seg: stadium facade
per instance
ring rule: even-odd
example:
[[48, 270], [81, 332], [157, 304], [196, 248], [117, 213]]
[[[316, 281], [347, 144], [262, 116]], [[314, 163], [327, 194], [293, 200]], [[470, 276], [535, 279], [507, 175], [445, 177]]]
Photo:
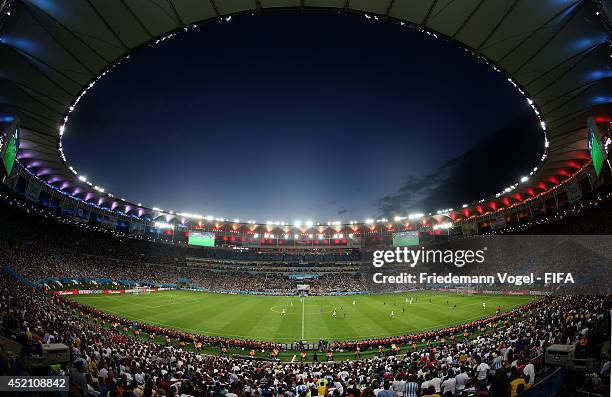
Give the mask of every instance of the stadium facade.
[[[479, 0], [462, 1], [350, 0], [210, 0], [204, 1], [168, 0], [155, 7], [143, 7], [133, 0], [71, 2], [21, 1], [3, 0], [0, 4], [0, 55], [3, 61], [0, 70], [0, 113], [6, 127], [19, 121], [18, 160], [4, 181], [8, 186], [35, 202], [86, 222], [136, 235], [157, 234], [182, 242], [191, 230], [213, 233], [222, 244], [278, 248], [350, 248], [389, 242], [393, 233], [406, 230], [438, 234], [462, 234], [483, 233], [527, 222], [574, 202], [609, 179], [609, 167], [604, 165], [603, 176], [594, 170], [587, 121], [589, 116], [607, 139], [612, 118], [612, 82], [609, 65], [612, 54], [608, 3], [604, 1], [578, 0], [524, 2], [513, 0], [490, 2]], [[397, 218], [347, 222], [317, 222], [298, 224], [230, 220], [153, 208], [120, 198], [82, 175], [71, 166], [62, 146], [62, 137], [69, 124], [70, 114], [93, 86], [143, 47], [151, 47], [208, 21], [230, 23], [233, 15], [266, 13], [285, 9], [323, 9], [343, 13], [356, 13], [373, 22], [399, 24], [435, 39], [451, 41], [473, 55], [476, 62], [485, 62], [502, 75], [523, 95], [541, 122], [543, 155], [531, 172], [497, 193], [473, 202], [425, 214], [398, 214]], [[504, 148], [512, 145], [512, 136], [490, 149], [499, 152], [502, 162]], [[231, 215], [231, 208], [206, 210], [222, 210]]]

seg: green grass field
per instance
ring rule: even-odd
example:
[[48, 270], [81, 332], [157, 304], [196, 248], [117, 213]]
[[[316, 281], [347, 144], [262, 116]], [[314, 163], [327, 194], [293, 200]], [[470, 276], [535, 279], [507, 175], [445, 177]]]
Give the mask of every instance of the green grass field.
[[[526, 304], [534, 299], [530, 296], [477, 295], [463, 296], [451, 293], [425, 292], [380, 295], [348, 296], [309, 296], [302, 300], [298, 297], [274, 296], [236, 295], [185, 291], [164, 291], [155, 293], [138, 295], [80, 295], [70, 298], [85, 305], [135, 321], [197, 334], [288, 343], [303, 340], [315, 342], [321, 339], [338, 341], [388, 337], [402, 335], [464, 323], [494, 314], [498, 304], [504, 311]], [[410, 295], [416, 299], [411, 305], [405, 301]], [[336, 317], [331, 317], [334, 310], [338, 313]], [[486, 310], [482, 308], [482, 302], [486, 302]], [[284, 308], [287, 315], [281, 315]], [[391, 319], [391, 310], [395, 315]]]

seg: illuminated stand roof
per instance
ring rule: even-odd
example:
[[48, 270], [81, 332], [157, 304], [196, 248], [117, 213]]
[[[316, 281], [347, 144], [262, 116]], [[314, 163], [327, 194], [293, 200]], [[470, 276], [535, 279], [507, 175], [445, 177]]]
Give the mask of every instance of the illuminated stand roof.
[[[238, 13], [257, 15], [275, 8], [328, 8], [339, 12], [358, 13], [373, 23], [398, 23], [409, 29], [418, 29], [433, 39], [449, 40], [471, 52], [482, 62], [488, 62], [526, 97], [543, 124], [542, 162], [515, 184], [486, 199], [447, 212], [463, 217], [475, 214], [478, 207], [496, 210], [521, 202], [562, 183], [589, 162], [586, 140], [586, 118], [612, 105], [610, 26], [603, 6], [598, 1], [554, 0], [461, 0], [162, 0], [145, 4], [137, 0], [0, 0], [0, 114], [11, 114], [20, 117], [22, 128], [19, 162], [48, 184], [79, 199], [131, 215], [154, 212], [168, 216], [167, 212], [122, 200], [77, 173], [63, 154], [61, 137], [63, 133], [87, 133], [87, 131], [71, 131], [68, 123], [70, 113], [90, 87], [123, 62], [129, 62], [130, 54], [144, 46], [153, 46], [159, 41], [179, 37], [182, 30], [197, 29], [197, 24], [210, 20], [233, 24], [231, 16]], [[491, 150], [503, 151], [504, 147], [512, 144], [512, 136]], [[226, 211], [231, 217], [231, 209], [203, 209], [203, 211]]]

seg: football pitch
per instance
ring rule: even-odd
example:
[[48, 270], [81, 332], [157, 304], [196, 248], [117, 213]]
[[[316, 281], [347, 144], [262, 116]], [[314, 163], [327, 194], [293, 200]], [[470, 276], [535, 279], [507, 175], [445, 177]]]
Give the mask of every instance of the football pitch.
[[94, 295], [80, 295], [69, 298], [83, 304], [133, 321], [196, 334], [233, 338], [290, 343], [302, 340], [316, 342], [322, 339], [338, 341], [346, 340], [375, 339], [409, 334], [456, 325], [493, 315], [499, 305], [504, 312], [528, 303], [535, 297], [527, 296], [480, 295], [458, 295], [454, 293], [426, 292], [417, 292], [377, 295], [325, 296], [309, 296], [302, 299], [296, 296], [237, 295], [176, 290], [137, 295], [126, 294]]

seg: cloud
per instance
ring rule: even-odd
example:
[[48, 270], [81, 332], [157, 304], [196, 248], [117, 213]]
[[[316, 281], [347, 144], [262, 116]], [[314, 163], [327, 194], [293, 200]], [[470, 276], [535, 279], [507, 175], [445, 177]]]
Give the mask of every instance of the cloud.
[[426, 208], [417, 208], [424, 202], [452, 175], [456, 168], [456, 164], [449, 162], [440, 167], [433, 173], [421, 176], [412, 175], [408, 175], [405, 179], [403, 186], [396, 192], [380, 199], [378, 211], [381, 216], [388, 217], [409, 212], [410, 211], [423, 210]]
[[391, 218], [397, 215], [405, 215], [411, 212], [431, 211], [442, 208], [450, 208], [485, 197], [502, 190], [506, 186], [516, 181], [538, 163], [543, 145], [543, 136], [537, 125], [528, 117], [522, 117], [481, 140], [463, 154], [447, 162], [433, 171], [424, 175], [407, 175], [400, 189], [381, 198], [378, 202], [377, 216]]

